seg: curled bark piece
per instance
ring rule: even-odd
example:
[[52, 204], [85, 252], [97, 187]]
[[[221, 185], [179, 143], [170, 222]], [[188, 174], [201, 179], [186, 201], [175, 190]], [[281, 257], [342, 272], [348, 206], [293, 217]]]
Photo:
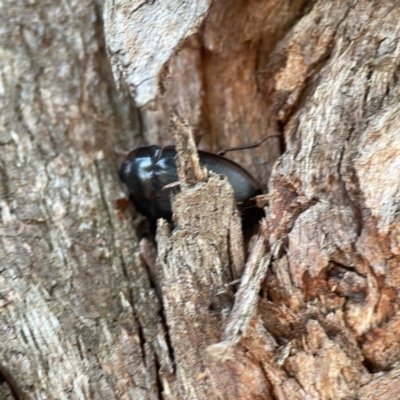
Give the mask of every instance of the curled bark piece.
[[195, 33], [209, 10], [211, 0], [198, 0], [194, 1], [174, 0], [153, 1], [143, 0], [130, 1], [122, 0], [108, 0], [105, 4], [104, 14], [107, 49], [116, 83], [119, 88], [123, 80], [129, 88], [130, 92], [138, 106], [143, 106], [152, 101], [156, 98], [159, 88], [164, 66], [176, 50], [179, 44], [187, 37]]

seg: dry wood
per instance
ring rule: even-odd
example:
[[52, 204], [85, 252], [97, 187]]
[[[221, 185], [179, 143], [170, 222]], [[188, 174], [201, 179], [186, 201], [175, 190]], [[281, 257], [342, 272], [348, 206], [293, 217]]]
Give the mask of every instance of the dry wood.
[[[247, 366], [246, 375], [238, 375], [237, 371], [246, 361], [241, 351], [233, 348], [245, 332], [254, 313], [261, 280], [270, 261], [264, 257], [264, 238], [260, 237], [255, 245], [244, 275], [243, 282], [236, 295], [235, 306], [227, 319], [232, 306], [233, 296], [232, 277], [229, 266], [229, 253], [243, 253], [242, 247], [234, 248], [230, 242], [232, 221], [237, 213], [232, 190], [225, 177], [212, 174], [208, 177], [201, 170], [195, 145], [190, 127], [175, 116], [173, 134], [177, 143], [178, 158], [177, 162], [178, 174], [182, 182], [181, 191], [172, 200], [175, 228], [171, 233], [166, 221], [160, 220], [157, 233], [159, 271], [165, 315], [174, 354], [179, 393], [182, 398], [203, 399], [207, 397], [224, 398], [252, 398], [255, 388], [263, 390], [261, 383], [253, 379], [263, 373], [257, 364]], [[222, 339], [221, 332], [227, 324], [223, 343], [216, 344]], [[240, 228], [236, 234], [241, 234]]]
[[[320, 0], [106, 1], [103, 37], [102, 2], [17, 2], [8, 0], [0, 5], [0, 111], [0, 399], [180, 399], [395, 399], [399, 393], [400, 331], [399, 289], [400, 125], [399, 110], [400, 2]], [[172, 143], [169, 133], [171, 110], [189, 121], [175, 120], [181, 132], [191, 129], [204, 148], [214, 150], [255, 142], [280, 130], [284, 135], [284, 145], [276, 138], [256, 149], [228, 154], [255, 175], [270, 194], [259, 201], [267, 210], [257, 238], [246, 251], [230, 188], [225, 179], [192, 167], [196, 159], [193, 141], [182, 165], [187, 181], [174, 201], [174, 229], [159, 221], [156, 265], [151, 246], [139, 245], [141, 225], [118, 179], [119, 150], [130, 150], [143, 141], [160, 144]], [[222, 344], [226, 361], [216, 361], [206, 350]], [[119, 99], [112, 78], [112, 72], [118, 85]]]

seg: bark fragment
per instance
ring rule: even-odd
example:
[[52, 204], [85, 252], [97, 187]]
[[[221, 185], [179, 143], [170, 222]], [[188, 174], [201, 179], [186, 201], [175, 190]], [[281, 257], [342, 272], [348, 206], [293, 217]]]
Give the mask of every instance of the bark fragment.
[[160, 82], [165, 65], [174, 53], [181, 42], [196, 31], [207, 13], [211, 2], [210, 0], [197, 0], [193, 2], [181, 1], [157, 1], [139, 0], [131, 2], [125, 0], [117, 1], [108, 0], [105, 4], [104, 16], [108, 55], [111, 61], [114, 77], [118, 87], [122, 86], [122, 82], [127, 85], [137, 105], [141, 107], [155, 100], [159, 92]]
[[[256, 365], [248, 366], [241, 350], [233, 348], [245, 332], [254, 310], [261, 280], [268, 262], [268, 257], [264, 257], [265, 247], [263, 239], [259, 239], [247, 268], [246, 279], [236, 299], [236, 307], [231, 314], [233, 299], [232, 275], [229, 264], [230, 260], [229, 252], [242, 252], [241, 248], [235, 250], [229, 242], [232, 235], [232, 220], [237, 214], [232, 189], [225, 177], [212, 174], [208, 176], [200, 170], [194, 142], [190, 137], [191, 131], [185, 124], [174, 118], [177, 141], [179, 175], [185, 184], [181, 184], [181, 191], [173, 198], [173, 211], [175, 228], [171, 233], [165, 221], [159, 220], [157, 233], [158, 251], [157, 261], [160, 271], [166, 321], [169, 328], [171, 344], [173, 348], [180, 396], [184, 398], [203, 398], [208, 395], [218, 398], [244, 396], [239, 398], [250, 398], [253, 388], [254, 380], [261, 372]], [[228, 314], [230, 323], [226, 329], [224, 340], [229, 342], [230, 362], [215, 361], [208, 356], [207, 351], [212, 354], [222, 337]], [[237, 376], [237, 371], [246, 368], [246, 376]], [[239, 333], [234, 326], [236, 322], [240, 324]], [[248, 373], [252, 374], [252, 380], [248, 381]], [[233, 378], [238, 385], [230, 385]], [[197, 167], [200, 172], [197, 176], [194, 172]], [[240, 228], [234, 235], [241, 235]]]

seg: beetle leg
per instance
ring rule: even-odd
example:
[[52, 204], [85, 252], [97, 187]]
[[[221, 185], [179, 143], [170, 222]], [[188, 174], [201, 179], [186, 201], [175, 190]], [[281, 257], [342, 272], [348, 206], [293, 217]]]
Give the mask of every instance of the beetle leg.
[[180, 186], [181, 184], [181, 182], [179, 181], [175, 182], [174, 182], [170, 184], [166, 185], [162, 188], [163, 192], [165, 190], [173, 189]]

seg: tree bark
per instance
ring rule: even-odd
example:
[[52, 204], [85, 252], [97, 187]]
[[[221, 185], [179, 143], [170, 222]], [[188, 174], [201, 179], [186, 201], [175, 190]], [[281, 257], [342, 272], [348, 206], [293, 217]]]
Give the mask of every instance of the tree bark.
[[[360, 399], [395, 399], [399, 389], [400, 333], [399, 292], [400, 212], [399, 61], [400, 3], [359, 0], [272, 0], [120, 1], [94, 2], [88, 0], [66, 3], [48, 0], [39, 2], [9, 1], [0, 5], [1, 26], [0, 135], [0, 399]], [[117, 175], [123, 154], [142, 143], [177, 143], [182, 161], [180, 169], [181, 191], [173, 200], [175, 228], [159, 220], [156, 262], [142, 240], [141, 217], [135, 212]], [[265, 205], [265, 215], [254, 238], [244, 241], [230, 186], [224, 178], [198, 170], [191, 133], [202, 148], [211, 151], [258, 141], [279, 131], [283, 136], [252, 150], [228, 154], [251, 172], [269, 193], [257, 200]], [[173, 112], [180, 116], [174, 118], [172, 139], [169, 134]]]

